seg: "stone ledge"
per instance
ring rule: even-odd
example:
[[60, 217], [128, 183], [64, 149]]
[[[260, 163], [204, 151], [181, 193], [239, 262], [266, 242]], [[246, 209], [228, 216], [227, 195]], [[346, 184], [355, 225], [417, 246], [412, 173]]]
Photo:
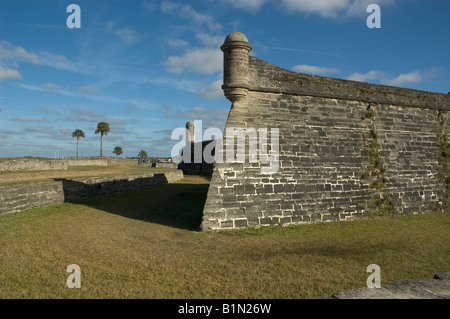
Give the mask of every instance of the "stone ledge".
[[425, 278], [416, 280], [403, 279], [381, 287], [382, 288], [360, 288], [339, 292], [330, 296], [324, 296], [317, 299], [450, 299], [450, 272], [445, 272], [447, 273], [436, 274], [433, 279], [429, 278]]
[[406, 88], [389, 86], [348, 80], [300, 73], [287, 70], [251, 56], [249, 58], [249, 68], [251, 76], [250, 85], [247, 90], [264, 93], [285, 94], [309, 96], [346, 100], [360, 101], [367, 103], [374, 103], [449, 111], [450, 109], [450, 94], [424, 91]]

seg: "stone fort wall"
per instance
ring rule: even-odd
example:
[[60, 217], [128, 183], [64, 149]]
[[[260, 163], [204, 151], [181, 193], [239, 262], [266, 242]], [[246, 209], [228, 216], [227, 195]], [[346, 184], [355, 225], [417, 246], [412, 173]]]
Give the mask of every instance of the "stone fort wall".
[[0, 159], [0, 171], [10, 171], [31, 170], [65, 170], [69, 167], [67, 161], [60, 160], [30, 159], [23, 158], [19, 159]]
[[216, 161], [204, 209], [202, 229], [206, 231], [272, 225], [344, 220], [383, 214], [413, 214], [449, 207], [449, 150], [447, 134], [450, 130], [450, 95], [409, 89], [392, 87], [291, 72], [249, 55], [251, 47], [243, 34], [235, 32], [228, 36], [221, 48], [224, 53], [224, 93], [232, 103], [225, 130], [232, 128], [279, 128], [279, 168], [275, 174], [261, 174], [261, 167], [268, 166], [259, 161], [255, 163], [220, 163]]
[[16, 159], [0, 159], [0, 171], [36, 171], [43, 170], [41, 171], [54, 170], [67, 170], [69, 166], [97, 166], [120, 165], [138, 165], [138, 159], [118, 158], [92, 159], [87, 159], [83, 158], [77, 159], [44, 159], [22, 158], [18, 158]]

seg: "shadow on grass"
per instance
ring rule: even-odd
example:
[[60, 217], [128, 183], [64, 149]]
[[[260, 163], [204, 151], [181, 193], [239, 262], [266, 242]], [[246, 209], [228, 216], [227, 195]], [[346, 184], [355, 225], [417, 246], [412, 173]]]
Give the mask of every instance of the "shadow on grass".
[[209, 185], [208, 180], [199, 178], [195, 179], [184, 179], [184, 182], [152, 186], [138, 190], [106, 195], [90, 197], [82, 200], [70, 200], [70, 202], [85, 205], [100, 210], [125, 217], [143, 221], [161, 224], [167, 226], [196, 231], [199, 230], [203, 214], [203, 210]]

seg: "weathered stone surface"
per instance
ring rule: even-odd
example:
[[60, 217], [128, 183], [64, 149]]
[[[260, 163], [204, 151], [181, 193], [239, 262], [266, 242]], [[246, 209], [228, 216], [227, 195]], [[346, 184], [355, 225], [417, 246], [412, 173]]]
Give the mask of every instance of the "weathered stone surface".
[[[254, 164], [249, 161], [249, 141], [245, 146], [245, 163], [232, 163], [224, 158], [222, 162], [216, 161], [204, 212], [202, 227], [205, 231], [241, 227], [243, 218], [247, 220], [247, 226], [264, 226], [304, 222], [318, 222], [367, 217], [376, 190], [367, 177], [368, 168], [373, 164], [374, 151], [371, 147], [375, 135], [377, 161], [382, 166], [385, 183], [385, 193], [390, 197], [398, 215], [427, 212], [443, 206], [447, 200], [445, 196], [445, 181], [441, 178], [443, 167], [439, 160], [439, 147], [440, 117], [445, 128], [450, 132], [448, 113], [450, 109], [450, 95], [336, 79], [292, 72], [247, 55], [252, 46], [247, 46], [243, 37], [235, 34], [237, 48], [234, 53], [233, 41], [227, 41], [224, 52], [225, 65], [224, 90], [232, 91], [241, 88], [245, 90], [228, 99], [233, 102], [226, 124], [224, 142], [227, 136], [227, 130], [232, 128], [255, 129], [279, 129], [279, 147], [278, 170], [272, 174], [263, 174], [261, 168], [268, 167], [269, 163], [261, 161], [261, 152], [257, 154], [258, 161]], [[269, 133], [268, 140], [268, 151], [270, 156], [271, 146]]]
[[415, 281], [416, 284], [426, 291], [436, 296], [437, 297], [443, 298], [450, 299], [450, 281], [446, 280], [424, 278], [419, 280]]
[[340, 292], [332, 295], [338, 299], [395, 299], [395, 295], [387, 289], [383, 287], [379, 288], [361, 288], [345, 291]]
[[8, 171], [31, 170], [65, 170], [69, 167], [67, 161], [61, 160], [49, 160], [33, 159], [29, 159], [23, 158], [25, 159], [16, 159], [0, 160], [0, 171]]
[[[385, 287], [388, 290], [393, 294], [395, 299], [441, 299], [440, 297], [433, 293], [424, 289], [419, 285], [415, 282], [407, 279], [396, 281]], [[429, 279], [432, 280], [434, 279]]]
[[368, 288], [366, 287], [339, 292], [330, 296], [323, 296], [318, 299], [403, 299], [450, 299], [450, 281], [446, 279], [436, 279], [439, 278], [447, 278], [449, 273], [435, 274], [434, 279], [426, 278], [415, 280], [404, 279], [396, 281], [388, 285], [383, 286], [380, 288]]

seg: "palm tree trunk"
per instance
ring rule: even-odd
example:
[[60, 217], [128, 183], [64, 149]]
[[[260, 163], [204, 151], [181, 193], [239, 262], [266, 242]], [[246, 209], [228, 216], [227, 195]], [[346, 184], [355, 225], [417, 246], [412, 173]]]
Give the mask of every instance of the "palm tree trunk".
[[78, 150], [79, 148], [79, 137], [77, 137], [77, 153], [76, 157], [78, 160], [79, 154]]
[[100, 158], [103, 158], [103, 131], [101, 134], [101, 147], [100, 154]]

